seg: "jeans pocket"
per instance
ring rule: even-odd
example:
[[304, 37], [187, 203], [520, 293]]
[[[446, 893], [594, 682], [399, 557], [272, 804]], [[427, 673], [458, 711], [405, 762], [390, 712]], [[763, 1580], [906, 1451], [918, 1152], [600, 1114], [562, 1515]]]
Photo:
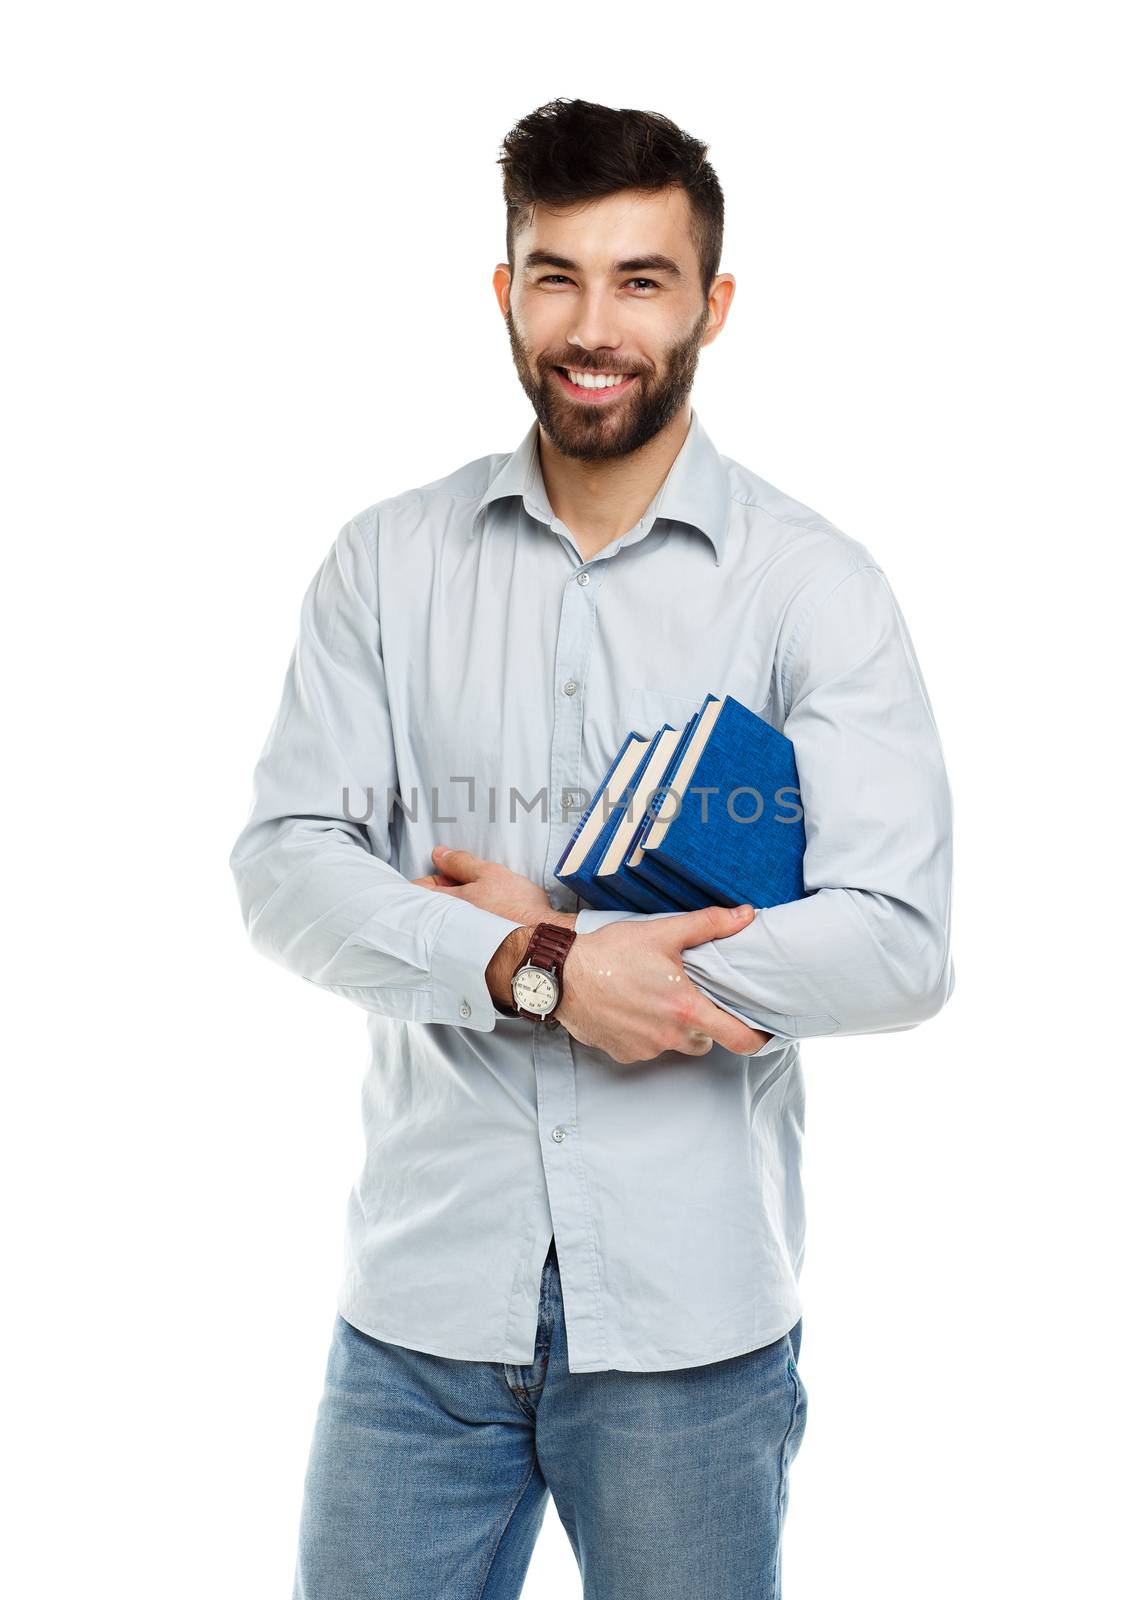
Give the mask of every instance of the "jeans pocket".
[[783, 1449], [783, 1469], [788, 1468], [798, 1453], [806, 1425], [808, 1409], [808, 1394], [792, 1349], [788, 1348], [786, 1360], [786, 1372], [792, 1392], [792, 1406], [790, 1423]]

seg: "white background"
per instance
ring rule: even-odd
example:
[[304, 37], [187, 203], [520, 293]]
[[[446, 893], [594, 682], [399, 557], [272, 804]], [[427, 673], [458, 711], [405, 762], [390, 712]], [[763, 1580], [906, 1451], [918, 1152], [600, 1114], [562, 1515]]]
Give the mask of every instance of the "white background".
[[[723, 267], [739, 280], [726, 331], [703, 355], [693, 399], [716, 445], [867, 544], [889, 576], [915, 640], [948, 760], [956, 811], [955, 996], [939, 1017], [905, 1034], [806, 1043], [808, 1244], [802, 1362], [811, 1415], [791, 1481], [785, 1552], [786, 1600], [1132, 1595], [1132, 1190], [1123, 1171], [1133, 1138], [1131, 733], [1133, 348], [1129, 55], [1116, 7], [986, 5], [428, 9], [289, 5], [37, 7], [6, 27], [0, 100], [5, 146], [4, 555], [6, 1060], [3, 1147], [6, 1590], [15, 1596], [280, 1597], [289, 1595], [302, 1479], [334, 1311], [344, 1205], [363, 1154], [357, 1098], [367, 1055], [363, 1014], [262, 961], [247, 943], [227, 865], [291, 650], [301, 595], [343, 521], [372, 502], [518, 442], [530, 420], [491, 288], [505, 228], [496, 155], [511, 123], [557, 94], [659, 110], [709, 142], [728, 205]], [[576, 1564], [551, 1502], [524, 1595], [577, 1597]]]

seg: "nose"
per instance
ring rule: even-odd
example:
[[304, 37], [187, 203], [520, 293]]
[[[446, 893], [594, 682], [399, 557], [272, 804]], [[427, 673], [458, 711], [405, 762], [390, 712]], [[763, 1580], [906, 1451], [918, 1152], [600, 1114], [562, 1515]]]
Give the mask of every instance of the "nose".
[[567, 342], [586, 351], [610, 355], [620, 350], [621, 342], [617, 321], [617, 313], [610, 296], [601, 285], [592, 291], [584, 293], [578, 303], [567, 334]]

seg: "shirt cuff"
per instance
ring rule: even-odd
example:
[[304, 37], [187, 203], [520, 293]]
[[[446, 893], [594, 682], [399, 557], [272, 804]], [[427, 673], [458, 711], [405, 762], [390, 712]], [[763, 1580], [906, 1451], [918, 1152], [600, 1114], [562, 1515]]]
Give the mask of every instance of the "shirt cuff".
[[486, 981], [485, 972], [491, 959], [510, 932], [528, 925], [498, 915], [451, 896], [445, 896], [446, 913], [433, 943], [431, 961], [432, 1021], [491, 1032], [500, 1016]]

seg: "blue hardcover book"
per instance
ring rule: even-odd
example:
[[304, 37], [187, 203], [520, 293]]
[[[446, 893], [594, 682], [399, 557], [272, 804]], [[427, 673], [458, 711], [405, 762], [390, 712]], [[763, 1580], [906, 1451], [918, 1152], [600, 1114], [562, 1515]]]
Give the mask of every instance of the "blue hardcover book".
[[733, 905], [748, 902], [761, 909], [805, 898], [803, 864], [806, 841], [793, 742], [728, 693], [725, 698], [706, 697], [669, 784], [670, 793], [660, 795], [626, 870], [668, 896], [683, 896], [684, 909], [698, 909], [710, 903]]
[[635, 899], [638, 885], [642, 885], [644, 894], [651, 892], [657, 897], [656, 903], [643, 909], [680, 911], [700, 908], [707, 903], [705, 897], [682, 877], [669, 872], [662, 863], [650, 863], [647, 872], [639, 870], [643, 859], [643, 844], [661, 807], [673, 792], [671, 787], [691, 737], [706, 706], [719, 697], [707, 694], [699, 710], [689, 720], [661, 782], [649, 799], [648, 807], [623, 862], [619, 880], [621, 892], [629, 899]]
[[638, 858], [640, 846], [665, 794], [700, 715], [697, 711], [689, 718], [658, 782], [650, 796], [617, 874], [619, 891], [629, 902], [644, 912], [674, 911], [679, 912], [691, 908], [684, 900], [690, 893], [690, 886], [684, 885], [677, 892], [658, 881], [650, 881], [630, 870], [630, 864]]
[[587, 824], [604, 791], [608, 788], [624, 760], [627, 751], [634, 741], [638, 740], [646, 743], [644, 736], [631, 730], [625, 737], [621, 746], [577, 823], [558, 864], [557, 875], [564, 863], [571, 853], [574, 845]]
[[625, 870], [624, 863], [633, 840], [638, 832], [648, 806], [671, 764], [673, 754], [683, 734], [667, 722], [651, 738], [643, 761], [631, 786], [628, 802], [616, 824], [603, 838], [594, 861], [586, 863], [586, 871], [591, 870], [594, 902], [615, 900], [629, 909], [651, 912], [676, 909], [669, 897], [663, 896], [648, 881], [632, 878]]
[[627, 904], [628, 908], [647, 913], [678, 912], [688, 909], [672, 894], [661, 889], [656, 884], [629, 872], [625, 862], [618, 873], [618, 892]]
[[632, 731], [627, 734], [620, 749], [581, 817], [555, 868], [555, 876], [594, 908], [612, 910], [636, 910], [640, 907], [622, 901], [614, 886], [598, 885], [594, 880], [595, 869], [603, 857], [613, 834], [626, 810], [628, 799], [650, 750], [657, 741]]

